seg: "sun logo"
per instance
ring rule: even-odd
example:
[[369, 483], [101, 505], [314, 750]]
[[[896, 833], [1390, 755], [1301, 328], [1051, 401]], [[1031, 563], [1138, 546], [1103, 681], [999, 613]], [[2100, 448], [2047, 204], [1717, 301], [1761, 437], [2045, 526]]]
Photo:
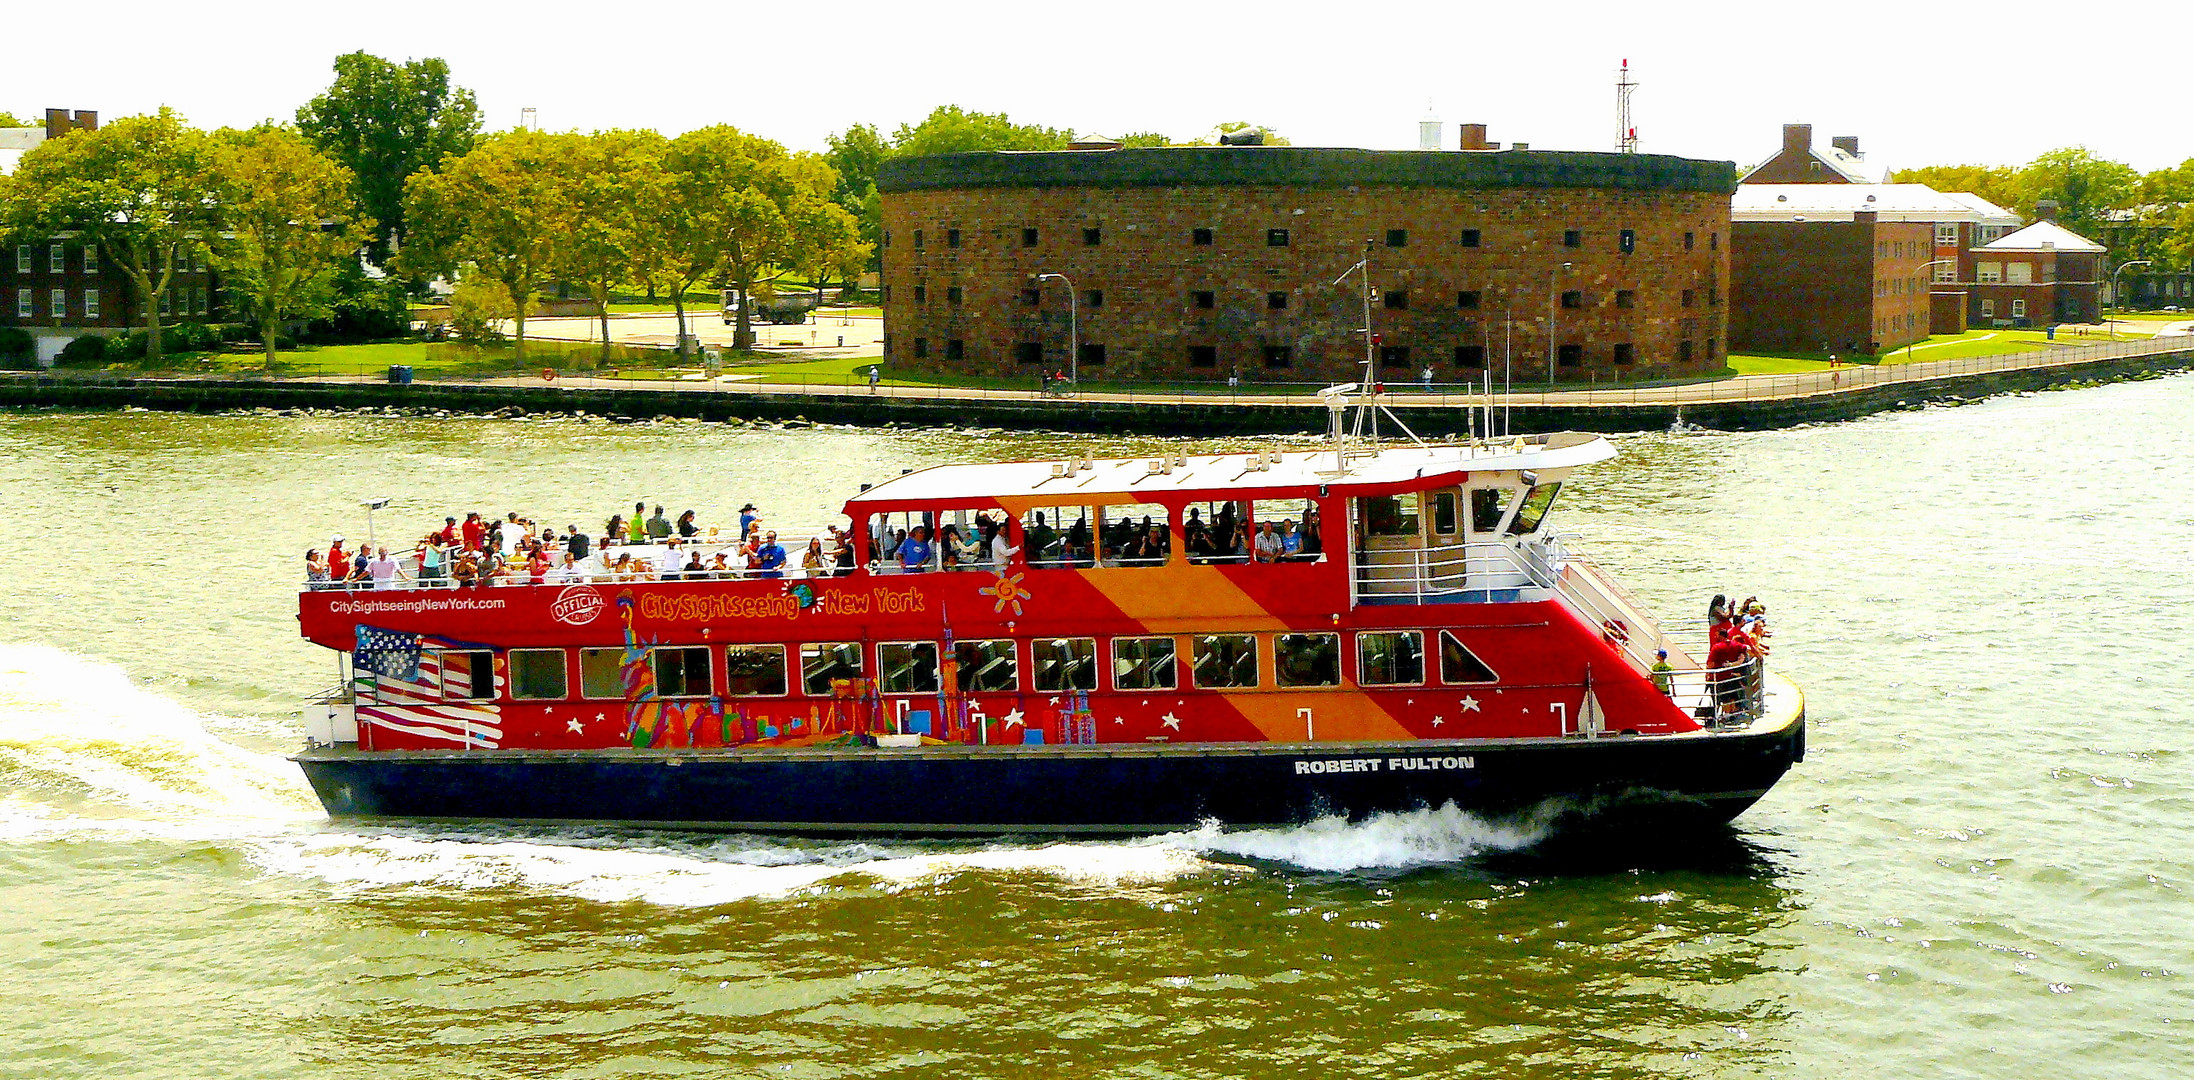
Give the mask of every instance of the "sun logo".
[[1023, 612], [1023, 599], [1032, 599], [1032, 594], [1021, 585], [1023, 573], [1007, 574], [1000, 570], [993, 585], [979, 589], [980, 594], [995, 597], [994, 613], [1003, 613], [1010, 607], [1012, 615], [1019, 617]]

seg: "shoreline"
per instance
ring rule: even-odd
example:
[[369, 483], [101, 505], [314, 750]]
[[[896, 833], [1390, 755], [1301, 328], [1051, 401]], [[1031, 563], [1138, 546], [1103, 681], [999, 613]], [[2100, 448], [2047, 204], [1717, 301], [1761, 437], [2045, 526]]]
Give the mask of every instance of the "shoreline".
[[[740, 383], [549, 384], [521, 378], [424, 381], [401, 385], [355, 378], [60, 377], [29, 373], [0, 378], [0, 408], [220, 412], [256, 409], [411, 410], [464, 413], [587, 414], [617, 420], [664, 418], [1000, 428], [1156, 435], [1274, 435], [1324, 432], [1328, 414], [1314, 395], [1275, 396], [1124, 393], [1093, 389], [1071, 398], [1043, 397], [1023, 390], [893, 387]], [[1722, 389], [1748, 380], [1654, 388], [1515, 393], [1505, 407], [1516, 435], [1575, 429], [1610, 433], [1666, 430], [1680, 424], [1718, 430], [1764, 430], [1851, 419], [1932, 404], [1961, 403], [2004, 394], [2155, 377], [2194, 369], [2194, 339], [2179, 338], [2099, 355], [1999, 364], [1978, 361], [1843, 369], [1837, 373], [1751, 378], [1767, 385], [1769, 394], [1724, 395]], [[1471, 435], [1486, 399], [1465, 394], [1423, 394], [1398, 386], [1382, 399], [1393, 413], [1423, 437]], [[1965, 370], [1927, 371], [1951, 363]]]

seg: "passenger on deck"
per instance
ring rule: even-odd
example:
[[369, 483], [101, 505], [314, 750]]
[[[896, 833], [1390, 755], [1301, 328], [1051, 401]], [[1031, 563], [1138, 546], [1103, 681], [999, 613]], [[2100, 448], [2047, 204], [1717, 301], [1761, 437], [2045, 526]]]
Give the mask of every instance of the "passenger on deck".
[[1717, 722], [1741, 718], [1746, 694], [1746, 671], [1740, 666], [1753, 657], [1742, 635], [1726, 620], [1716, 625], [1708, 656], [1708, 666], [1712, 671]]
[[537, 585], [544, 584], [553, 565], [543, 546], [536, 542], [532, 546], [526, 562], [528, 576], [532, 584]]
[[1024, 531], [1024, 544], [1028, 553], [1028, 561], [1032, 566], [1045, 567], [1058, 565], [1054, 549], [1059, 542], [1059, 535], [1047, 524], [1043, 511], [1037, 511], [1034, 516], [1034, 524]]
[[704, 580], [707, 573], [707, 568], [704, 564], [700, 550], [696, 548], [690, 551], [687, 561], [683, 569], [683, 576], [685, 580]]
[[676, 533], [679, 537], [689, 539], [701, 533], [701, 528], [695, 523], [696, 511], [689, 509], [681, 514], [675, 523]]
[[756, 550], [754, 563], [750, 564], [755, 571], [755, 576], [766, 578], [781, 578], [785, 576], [783, 568], [787, 563], [788, 554], [778, 541], [777, 533], [770, 530]]
[[468, 512], [461, 527], [462, 538], [465, 550], [476, 552], [483, 551], [487, 526], [478, 512]]
[[990, 531], [987, 542], [988, 556], [991, 567], [1002, 574], [1009, 567], [1011, 558], [1023, 549], [1010, 545], [1008, 538], [1009, 526], [1004, 519], [987, 525]]
[[738, 576], [736, 570], [727, 559], [725, 551], [719, 550], [713, 557], [706, 569], [711, 578], [726, 579]]
[[927, 571], [930, 567], [932, 552], [927, 526], [917, 526], [897, 545], [897, 564], [902, 572], [915, 573]]
[[327, 557], [328, 577], [331, 582], [339, 583], [348, 578], [350, 570], [350, 555], [344, 548], [345, 538], [339, 534], [332, 537]]
[[1095, 560], [1094, 538], [1085, 516], [1080, 516], [1068, 529], [1062, 544], [1062, 565], [1074, 568], [1088, 568], [1094, 566]]
[[1301, 530], [1301, 538], [1298, 556], [1307, 561], [1315, 561], [1323, 552], [1318, 515], [1315, 507], [1306, 507]]
[[653, 515], [646, 520], [646, 531], [649, 538], [659, 540], [671, 536], [673, 531], [672, 523], [665, 515], [665, 508], [658, 504], [654, 509]]
[[809, 578], [825, 576], [828, 567], [826, 554], [820, 537], [813, 537], [803, 553], [801, 560], [802, 575]]
[[391, 556], [388, 547], [382, 546], [377, 549], [376, 557], [370, 561], [367, 568], [375, 590], [392, 589], [403, 575], [400, 564]]
[[568, 527], [565, 548], [568, 553], [578, 560], [583, 560], [588, 557], [590, 549], [589, 538], [578, 530], [577, 525], [573, 524]]
[[1208, 528], [1196, 515], [1196, 511], [1192, 508], [1184, 529], [1184, 539], [1187, 556], [1190, 563], [1199, 565], [1211, 562], [1216, 558], [1217, 552]]
[[834, 548], [833, 552], [835, 576], [846, 576], [851, 574], [855, 566], [856, 553], [850, 534], [836, 526], [830, 526]]
[[480, 572], [479, 556], [473, 550], [466, 550], [459, 553], [452, 570], [452, 576], [458, 587], [475, 587], [479, 584]]
[[738, 527], [738, 538], [744, 540], [750, 531], [753, 525], [759, 519], [756, 513], [757, 507], [750, 502], [743, 505], [739, 510]]
[[308, 549], [305, 559], [308, 588], [312, 590], [321, 590], [326, 588], [329, 580], [328, 564], [321, 556], [318, 548]]
[[1283, 559], [1287, 561], [1295, 561], [1300, 553], [1301, 543], [1301, 536], [1297, 531], [1295, 522], [1291, 519], [1284, 519], [1279, 528]]
[[632, 557], [629, 552], [620, 552], [609, 566], [609, 579], [618, 582], [632, 580], [634, 576]]
[[1658, 690], [1665, 695], [1673, 696], [1673, 668], [1668, 659], [1667, 649], [1657, 649], [1655, 662], [1650, 669], [1650, 678]]
[[655, 555], [654, 570], [658, 579], [668, 581], [681, 580], [685, 562], [684, 554], [681, 549], [681, 542], [675, 538], [669, 538]]
[[635, 545], [644, 543], [647, 539], [644, 517], [646, 510], [645, 502], [640, 502], [635, 504], [631, 518], [625, 523], [624, 538], [626, 542]]
[[549, 572], [549, 581], [556, 584], [573, 583], [583, 580], [584, 575], [576, 557], [567, 550], [562, 553], [559, 564]]
[[449, 552], [443, 541], [444, 531], [430, 532], [424, 537], [418, 550], [419, 567], [417, 577], [423, 588], [439, 588], [445, 576]]
[[1284, 543], [1271, 521], [1260, 522], [1255, 545], [1255, 558], [1258, 563], [1269, 563], [1281, 561], [1285, 554]]
[[458, 519], [453, 516], [446, 516], [444, 528], [439, 532], [446, 550], [455, 550], [461, 539], [462, 531], [458, 524]]

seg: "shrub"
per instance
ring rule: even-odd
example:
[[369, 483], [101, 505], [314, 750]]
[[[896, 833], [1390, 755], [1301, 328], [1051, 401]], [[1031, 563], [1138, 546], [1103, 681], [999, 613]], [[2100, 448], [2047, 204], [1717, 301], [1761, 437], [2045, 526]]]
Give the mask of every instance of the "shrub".
[[497, 285], [468, 279], [460, 282], [453, 291], [450, 299], [452, 336], [462, 343], [477, 346], [494, 345], [504, 341], [504, 335], [492, 325], [494, 321], [512, 318], [513, 312], [508, 295]]
[[0, 368], [27, 370], [36, 368], [36, 340], [28, 331], [17, 327], [0, 327]]
[[96, 335], [87, 334], [74, 338], [63, 347], [57, 359], [56, 366], [65, 367], [93, 367], [106, 362], [109, 344], [106, 338]]

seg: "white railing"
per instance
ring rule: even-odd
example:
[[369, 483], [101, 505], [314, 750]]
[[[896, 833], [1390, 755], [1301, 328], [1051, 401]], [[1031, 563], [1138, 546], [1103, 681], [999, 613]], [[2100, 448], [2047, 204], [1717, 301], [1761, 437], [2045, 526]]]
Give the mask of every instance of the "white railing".
[[1520, 554], [1516, 546], [1499, 542], [1481, 542], [1430, 547], [1387, 550], [1359, 548], [1355, 554], [1355, 584], [1359, 603], [1493, 602], [1514, 599], [1524, 590], [1549, 590], [1555, 587], [1556, 575], [1551, 569]]

